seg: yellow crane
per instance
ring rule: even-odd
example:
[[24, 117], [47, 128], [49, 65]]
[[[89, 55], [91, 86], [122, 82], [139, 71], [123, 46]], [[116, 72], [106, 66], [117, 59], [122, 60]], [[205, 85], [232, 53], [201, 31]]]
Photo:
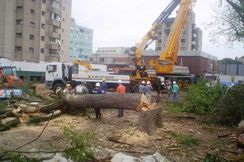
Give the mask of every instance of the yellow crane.
[[[188, 71], [188, 67], [182, 67], [176, 66], [177, 58], [178, 53], [180, 44], [181, 36], [182, 31], [187, 20], [188, 13], [190, 10], [192, 5], [195, 0], [172, 0], [171, 2], [155, 21], [150, 29], [138, 44], [134, 51], [135, 69], [134, 73], [132, 73], [131, 77], [131, 81], [133, 84], [137, 83], [142, 80], [148, 80], [152, 81], [154, 85], [159, 85], [157, 77], [158, 76], [177, 74], [176, 70], [184, 72]], [[143, 52], [156, 38], [158, 28], [163, 24], [168, 17], [175, 9], [180, 4], [179, 10], [177, 11], [177, 15], [171, 28], [171, 30], [164, 49], [160, 53], [159, 59], [153, 59], [149, 61], [150, 66], [155, 70], [156, 76], [151, 75], [151, 76], [147, 74], [147, 70], [142, 58], [143, 56]]]
[[179, 50], [180, 42], [181, 38], [181, 34], [184, 28], [185, 23], [187, 20], [188, 13], [191, 6], [192, 2], [191, 0], [181, 0], [180, 7], [179, 9], [173, 25], [171, 28], [171, 30], [164, 49], [160, 54], [160, 56], [158, 60], [152, 59], [154, 60], [150, 60], [150, 65], [156, 70], [156, 74], [158, 75], [165, 74], [172, 74], [177, 73], [174, 68], [177, 62], [177, 57]]
[[76, 59], [74, 61], [73, 59], [73, 64], [81, 65], [82, 66], [86, 67], [88, 71], [92, 70], [92, 67], [90, 63], [86, 61], [83, 61]]
[[172, 0], [169, 5], [168, 5], [154, 22], [152, 25], [152, 26], [149, 31], [148, 31], [134, 50], [135, 71], [133, 75], [131, 77], [132, 80], [145, 79], [147, 78], [146, 68], [142, 60], [143, 52], [156, 38], [157, 40], [157, 31], [161, 25], [169, 16], [175, 9], [179, 4], [180, 2], [180, 0]]

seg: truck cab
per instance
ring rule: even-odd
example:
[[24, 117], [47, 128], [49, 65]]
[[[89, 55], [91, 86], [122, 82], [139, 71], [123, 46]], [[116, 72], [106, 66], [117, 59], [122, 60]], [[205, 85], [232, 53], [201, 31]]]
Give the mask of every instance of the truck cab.
[[59, 88], [62, 88], [62, 90], [67, 82], [72, 80], [72, 66], [71, 64], [67, 64], [55, 62], [52, 63], [48, 63], [46, 67], [46, 71], [45, 75], [46, 81], [45, 80], [46, 86], [50, 89], [51, 89], [55, 91]]

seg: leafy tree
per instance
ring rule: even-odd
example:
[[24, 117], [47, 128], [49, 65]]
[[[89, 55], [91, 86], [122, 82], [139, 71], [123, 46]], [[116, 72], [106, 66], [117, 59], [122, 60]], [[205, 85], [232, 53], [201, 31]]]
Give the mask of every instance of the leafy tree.
[[224, 58], [224, 59], [217, 61], [221, 64], [241, 64], [241, 63], [238, 59], [238, 58], [233, 59], [231, 58]]
[[217, 41], [220, 37], [224, 37], [227, 41], [228, 43], [236, 41], [243, 42], [244, 38], [244, 0], [225, 0], [222, 7], [218, 6], [217, 4], [214, 9], [215, 14], [213, 17], [214, 21], [209, 24], [210, 29], [211, 29], [210, 33], [212, 41]]

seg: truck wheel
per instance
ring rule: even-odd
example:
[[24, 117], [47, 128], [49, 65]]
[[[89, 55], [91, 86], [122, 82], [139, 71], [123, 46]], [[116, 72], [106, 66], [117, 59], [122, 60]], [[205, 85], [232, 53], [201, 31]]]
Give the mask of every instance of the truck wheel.
[[60, 83], [56, 84], [53, 88], [54, 92], [55, 92], [59, 89], [63, 89], [62, 90], [64, 89], [64, 85]]

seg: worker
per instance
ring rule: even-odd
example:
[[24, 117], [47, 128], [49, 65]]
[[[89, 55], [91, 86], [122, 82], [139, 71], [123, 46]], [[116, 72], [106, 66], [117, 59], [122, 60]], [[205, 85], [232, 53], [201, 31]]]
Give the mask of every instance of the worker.
[[9, 74], [7, 77], [7, 82], [8, 86], [13, 87], [14, 85], [14, 79], [15, 79], [13, 74]]
[[63, 91], [63, 93], [67, 95], [68, 94], [73, 94], [74, 92], [72, 87], [71, 84], [67, 83], [69, 84], [66, 84], [66, 87]]
[[[96, 83], [95, 86], [95, 87], [92, 91], [93, 94], [102, 94], [106, 92], [102, 90], [101, 89], [100, 83]], [[96, 115], [96, 119], [101, 119], [101, 115], [100, 108], [94, 108], [95, 113]]]
[[103, 81], [101, 85], [101, 90], [103, 90], [106, 94], [108, 86], [106, 82], [106, 80], [107, 79], [103, 78]]
[[74, 89], [74, 94], [77, 95], [88, 94], [89, 92], [88, 88], [84, 85], [80, 84], [81, 85], [77, 85]]
[[179, 91], [179, 87], [176, 82], [177, 81], [173, 81], [172, 91], [173, 95], [173, 99], [172, 100], [173, 102], [177, 102]]
[[151, 103], [151, 96], [153, 88], [151, 85], [150, 81], [147, 81], [147, 85], [145, 87], [145, 93], [147, 97], [149, 103]]
[[145, 81], [142, 81], [140, 85], [139, 86], [139, 93], [141, 93], [145, 94]]
[[[122, 81], [120, 80], [119, 79], [118, 84], [119, 84], [116, 90], [117, 93], [120, 94], [125, 94], [126, 93], [126, 89], [125, 86], [122, 85]], [[123, 117], [124, 114], [123, 109], [118, 109], [118, 117]]]

